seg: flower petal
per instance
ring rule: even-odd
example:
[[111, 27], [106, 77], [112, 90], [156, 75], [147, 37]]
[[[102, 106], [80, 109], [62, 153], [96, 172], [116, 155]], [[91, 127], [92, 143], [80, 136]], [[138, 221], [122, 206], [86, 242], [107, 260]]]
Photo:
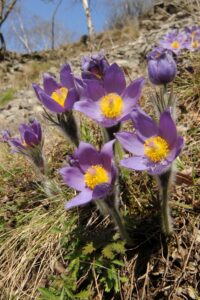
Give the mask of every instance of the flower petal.
[[144, 141], [148, 138], [150, 137], [158, 134], [158, 127], [155, 121], [145, 113], [142, 109], [138, 107], [138, 108], [133, 110], [131, 114], [131, 117], [134, 122], [135, 127], [137, 131], [138, 136]]
[[111, 185], [106, 183], [98, 185], [94, 188], [93, 192], [92, 197], [92, 199], [102, 199], [106, 197], [109, 193], [111, 190]]
[[74, 89], [70, 89], [72, 90], [69, 90], [67, 97], [67, 99], [65, 101], [65, 109], [67, 110], [71, 110], [73, 107], [75, 102], [79, 100], [79, 97], [77, 91]]
[[114, 63], [106, 70], [104, 80], [104, 87], [108, 94], [113, 92], [116, 93], [120, 95], [126, 87], [125, 75], [124, 74], [123, 70], [115, 63]]
[[74, 159], [77, 159], [83, 172], [85, 172], [91, 165], [95, 165], [100, 163], [100, 155], [99, 153], [91, 144], [87, 143], [81, 141], [79, 146], [77, 150], [75, 151], [74, 155]]
[[79, 101], [74, 104], [74, 110], [75, 110], [79, 111], [83, 113], [92, 119], [98, 122], [101, 122], [102, 120], [102, 116], [99, 107], [97, 103], [91, 100], [85, 101], [87, 100], [82, 100], [84, 101]]
[[121, 166], [131, 169], [140, 171], [145, 170], [149, 169], [148, 168], [147, 164], [147, 160], [143, 157], [137, 156], [132, 156], [134, 157], [126, 158], [120, 161]]
[[103, 97], [105, 95], [105, 91], [103, 87], [102, 82], [97, 80], [83, 80], [83, 82], [86, 86], [85, 91], [85, 96], [88, 100], [88, 98], [94, 101], [96, 101]]
[[132, 82], [124, 91], [122, 95], [122, 97], [124, 101], [124, 107], [126, 112], [131, 112], [130, 109], [130, 108], [135, 106], [137, 103], [137, 102], [141, 95], [142, 88], [143, 86], [145, 81], [144, 77], [140, 77]]
[[103, 145], [102, 150], [101, 148], [101, 153], [105, 154], [107, 156], [111, 159], [113, 159], [114, 154], [113, 151], [113, 146], [116, 140], [114, 139], [110, 141]]
[[78, 194], [80, 195], [77, 195], [77, 196], [73, 198], [65, 204], [65, 209], [69, 209], [75, 206], [78, 206], [86, 204], [92, 200], [92, 195], [93, 191], [89, 189], [84, 189], [83, 191]]
[[177, 141], [173, 148], [170, 152], [167, 158], [167, 161], [172, 162], [180, 153], [184, 145], [184, 141], [183, 137], [179, 136], [178, 135]]
[[59, 113], [64, 112], [67, 110], [64, 108], [55, 101], [45, 93], [42, 91], [40, 91], [39, 94], [40, 99], [44, 106], [50, 110], [52, 112]]
[[171, 149], [176, 142], [177, 140], [177, 133], [176, 126], [173, 120], [169, 111], [169, 109], [161, 114], [159, 126], [159, 136], [160, 136], [167, 141]]
[[84, 176], [82, 172], [76, 167], [65, 167], [61, 169], [60, 169], [59, 173], [60, 173], [65, 183], [69, 186], [79, 191], [82, 191], [85, 187]]
[[44, 92], [44, 90], [40, 88], [40, 86], [36, 84], [32, 84], [32, 86], [36, 94], [37, 98], [41, 101], [40, 96], [40, 92]]
[[49, 74], [45, 73], [43, 76], [43, 82], [44, 90], [50, 97], [53, 92], [61, 87], [61, 85], [57, 83], [55, 79], [51, 76]]
[[61, 85], [69, 89], [74, 88], [74, 78], [72, 74], [71, 68], [69, 64], [65, 64], [61, 67], [60, 74], [60, 79]]
[[24, 140], [26, 144], [32, 146], [30, 145], [35, 145], [39, 144], [39, 142], [37, 137], [33, 132], [29, 131], [25, 131], [24, 134]]
[[115, 135], [117, 139], [118, 139], [121, 144], [123, 148], [132, 153], [136, 155], [143, 155], [144, 153], [144, 144], [139, 138], [136, 134], [128, 132], [122, 132], [115, 134]]

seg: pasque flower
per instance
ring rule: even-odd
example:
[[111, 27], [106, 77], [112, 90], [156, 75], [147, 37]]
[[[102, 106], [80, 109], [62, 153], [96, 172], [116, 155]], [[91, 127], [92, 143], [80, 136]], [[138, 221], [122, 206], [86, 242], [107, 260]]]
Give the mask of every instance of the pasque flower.
[[31, 120], [29, 124], [21, 124], [19, 128], [20, 133], [20, 137], [12, 138], [9, 131], [3, 131], [2, 134], [2, 141], [7, 143], [11, 146], [12, 150], [12, 153], [18, 153], [23, 155], [32, 160], [35, 165], [39, 168], [42, 173], [44, 173], [44, 162], [42, 153], [43, 143], [42, 133], [40, 123], [35, 120]]
[[161, 48], [154, 48], [147, 56], [148, 68], [148, 72], [149, 78], [152, 83], [156, 85], [165, 85], [170, 82], [173, 81], [176, 75], [177, 69], [176, 63], [174, 59], [173, 58], [171, 51], [166, 50]]
[[102, 52], [98, 52], [100, 53], [96, 53], [89, 56], [85, 56], [83, 57], [81, 66], [82, 72], [82, 77], [83, 79], [87, 79], [102, 80], [108, 67], [109, 67], [109, 64], [105, 56]]
[[121, 166], [136, 170], [147, 170], [149, 174], [155, 175], [159, 175], [167, 171], [170, 167], [172, 163], [179, 154], [183, 146], [183, 138], [177, 134], [176, 126], [172, 118], [169, 110], [164, 111], [160, 117], [159, 124], [158, 126], [156, 122], [140, 109], [135, 109], [131, 115], [136, 130], [135, 133], [125, 132], [121, 132], [116, 134], [117, 138], [123, 147], [128, 151], [135, 155], [131, 156], [133, 157], [126, 158], [121, 161]]
[[60, 170], [60, 174], [61, 174], [65, 183], [69, 186], [75, 189], [81, 193], [74, 198], [66, 203], [66, 209], [85, 204], [93, 200], [103, 199], [111, 193], [116, 179], [117, 174], [116, 169], [113, 162], [113, 146], [115, 139], [103, 145], [101, 151], [97, 151], [93, 146], [89, 144], [81, 141], [79, 146], [69, 161], [69, 166], [65, 167]]
[[[33, 87], [39, 100], [41, 101], [44, 106], [45, 116], [53, 125], [58, 126], [71, 141], [77, 146], [79, 143], [79, 132], [77, 124], [72, 112], [72, 109], [75, 102], [79, 100], [79, 91], [82, 87], [82, 81], [74, 78], [69, 64], [64, 64], [60, 71], [60, 83], [57, 83], [53, 77], [48, 74], [44, 74], [43, 83], [44, 89], [40, 88], [37, 84], [33, 84]], [[57, 119], [53, 117], [47, 112], [45, 108], [46, 108], [57, 115]]]
[[43, 82], [44, 89], [40, 88], [40, 86], [36, 84], [33, 84], [33, 87], [38, 98], [46, 108], [52, 112], [57, 113], [62, 113], [72, 109], [74, 104], [79, 98], [77, 91], [75, 87], [74, 78], [69, 64], [64, 64], [60, 71], [60, 83], [57, 83], [53, 76], [44, 73]]
[[126, 87], [125, 75], [122, 69], [115, 63], [106, 69], [104, 77], [102, 81], [94, 80], [84, 80], [85, 88], [85, 95], [82, 95], [80, 101], [75, 103], [74, 109], [84, 113], [89, 117], [101, 124], [104, 127], [111, 127], [128, 118], [131, 112], [136, 105], [140, 97], [142, 88], [144, 83], [144, 78], [142, 77], [132, 82]]
[[179, 31], [177, 30], [173, 30], [173, 31], [165, 35], [163, 39], [159, 41], [159, 46], [165, 49], [171, 50], [173, 52], [177, 55], [184, 47], [185, 49], [185, 45], [186, 35], [183, 33], [179, 33]]

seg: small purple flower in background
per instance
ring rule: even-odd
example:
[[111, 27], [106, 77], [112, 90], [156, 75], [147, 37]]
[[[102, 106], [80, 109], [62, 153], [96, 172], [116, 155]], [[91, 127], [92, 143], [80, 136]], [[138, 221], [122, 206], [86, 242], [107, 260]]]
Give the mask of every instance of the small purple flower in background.
[[164, 36], [164, 39], [159, 41], [159, 47], [170, 50], [177, 55], [178, 55], [181, 50], [185, 48], [185, 45], [186, 35], [182, 33], [178, 33], [180, 32], [177, 30], [173, 30], [173, 31], [169, 33]]
[[148, 72], [149, 78], [152, 83], [156, 85], [165, 85], [170, 82], [173, 81], [176, 75], [177, 69], [176, 63], [174, 59], [173, 58], [171, 51], [169, 51], [165, 49], [159, 48], [154, 48], [147, 56], [148, 68]]
[[41, 89], [39, 85], [33, 83], [33, 87], [38, 98], [46, 108], [48, 108], [51, 112], [58, 113], [62, 113], [72, 109], [74, 104], [79, 98], [79, 96], [75, 87], [74, 79], [69, 63], [62, 66], [60, 73], [60, 83], [57, 83], [53, 77], [48, 74], [44, 74], [43, 83], [44, 89]]
[[136, 106], [141, 94], [141, 92], [144, 82], [144, 78], [142, 77], [132, 82], [126, 87], [125, 75], [122, 69], [118, 65], [114, 63], [106, 70], [105, 75], [102, 81], [92, 80], [85, 80], [86, 88], [85, 95], [81, 97], [80, 101], [75, 103], [74, 109], [83, 113], [99, 123], [104, 127], [110, 127], [114, 126], [120, 122], [126, 120], [129, 116], [134, 107]]
[[149, 174], [155, 175], [159, 175], [167, 171], [170, 167], [172, 163], [179, 154], [183, 146], [183, 138], [177, 134], [176, 126], [170, 114], [169, 110], [167, 110], [161, 114], [159, 124], [158, 126], [156, 122], [140, 109], [135, 109], [131, 115], [133, 121], [136, 129], [136, 133], [125, 132], [121, 132], [116, 134], [117, 138], [123, 147], [128, 151], [134, 154], [132, 157], [123, 159], [121, 162], [121, 166], [136, 170], [147, 170]]
[[189, 50], [190, 51], [196, 51], [200, 49], [200, 27], [195, 25], [191, 27], [185, 27], [186, 37], [185, 48]]
[[19, 128], [20, 133], [20, 137], [14, 138], [12, 138], [9, 132], [10, 131], [3, 131], [1, 141], [8, 143], [11, 147], [12, 151], [10, 152], [14, 153], [18, 153], [23, 155], [30, 159], [40, 170], [43, 174], [44, 172], [44, 167], [45, 169], [42, 153], [43, 144], [42, 133], [40, 123], [35, 120], [32, 120], [28, 125], [26, 124], [21, 124]]
[[184, 30], [187, 36], [188, 37], [193, 39], [195, 36], [196, 34], [196, 36], [200, 35], [200, 26], [194, 25], [190, 27], [185, 26], [187, 27], [184, 28]]
[[102, 52], [94, 54], [93, 54], [89, 56], [86, 56], [82, 58], [82, 62], [81, 66], [82, 72], [82, 77], [83, 79], [87, 79], [102, 80], [108, 67], [109, 67], [109, 64], [105, 56]]
[[81, 142], [74, 154], [69, 160], [70, 166], [65, 167], [60, 170], [60, 174], [61, 174], [65, 183], [69, 186], [75, 189], [80, 192], [78, 196], [66, 203], [66, 209], [69, 209], [75, 206], [83, 205], [93, 200], [103, 199], [111, 193], [113, 189], [117, 174], [116, 169], [113, 163], [113, 146], [115, 139], [103, 145], [101, 151], [97, 151], [93, 146], [85, 142]]

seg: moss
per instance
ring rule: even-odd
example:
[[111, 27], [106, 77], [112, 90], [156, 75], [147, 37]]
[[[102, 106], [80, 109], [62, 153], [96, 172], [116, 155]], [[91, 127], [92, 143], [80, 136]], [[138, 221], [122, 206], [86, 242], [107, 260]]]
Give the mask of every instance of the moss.
[[0, 106], [3, 106], [12, 100], [13, 100], [15, 91], [13, 88], [10, 88], [0, 94]]

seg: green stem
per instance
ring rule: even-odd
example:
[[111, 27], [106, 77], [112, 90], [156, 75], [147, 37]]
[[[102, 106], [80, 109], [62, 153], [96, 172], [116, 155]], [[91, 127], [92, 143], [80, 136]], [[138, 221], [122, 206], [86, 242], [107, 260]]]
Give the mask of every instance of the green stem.
[[159, 176], [161, 187], [161, 195], [160, 193], [161, 199], [161, 213], [162, 225], [162, 229], [163, 233], [167, 236], [169, 236], [172, 232], [173, 231], [172, 224], [169, 207], [168, 201], [169, 199], [169, 192], [170, 188], [171, 178], [172, 168], [165, 173]]

